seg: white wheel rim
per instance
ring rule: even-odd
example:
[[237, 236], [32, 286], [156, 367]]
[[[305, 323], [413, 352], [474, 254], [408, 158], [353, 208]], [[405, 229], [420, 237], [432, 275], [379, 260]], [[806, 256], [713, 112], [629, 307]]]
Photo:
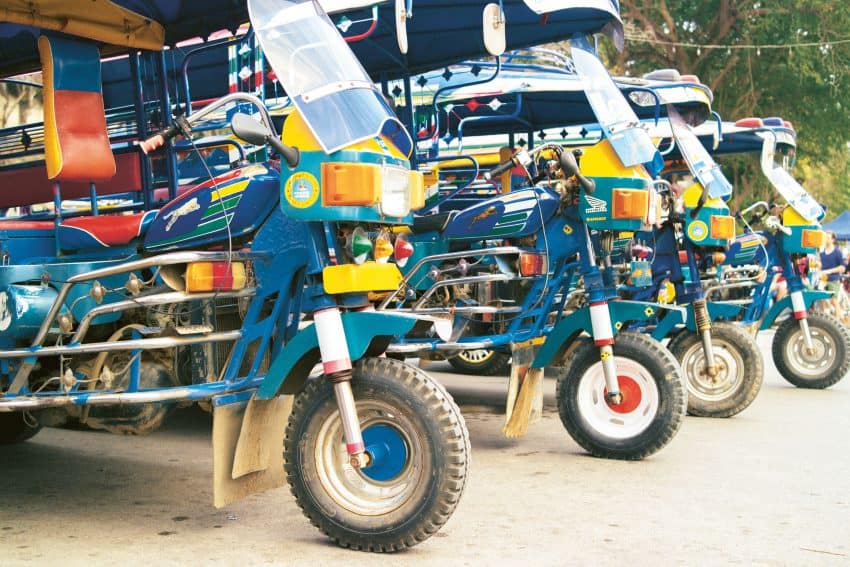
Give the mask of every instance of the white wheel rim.
[[358, 515], [375, 516], [384, 515], [401, 507], [411, 498], [420, 483], [425, 482], [423, 457], [424, 452], [418, 435], [410, 436], [409, 431], [416, 431], [411, 422], [389, 405], [377, 400], [362, 400], [357, 402], [357, 410], [362, 430], [372, 425], [383, 424], [393, 426], [403, 438], [407, 448], [408, 460], [400, 474], [388, 481], [379, 481], [372, 479], [350, 465], [338, 411], [334, 410], [326, 417], [318, 430], [313, 458], [316, 472], [322, 485], [330, 497], [341, 506]]
[[580, 379], [577, 396], [577, 405], [581, 416], [592, 429], [607, 437], [615, 439], [628, 439], [639, 435], [651, 425], [659, 411], [660, 403], [660, 394], [652, 374], [641, 364], [631, 359], [619, 357], [614, 357], [619, 376], [630, 378], [640, 387], [641, 399], [636, 408], [628, 413], [621, 413], [614, 411], [605, 399], [605, 381], [601, 362], [594, 363]]
[[805, 339], [799, 327], [789, 336], [784, 348], [786, 360], [794, 374], [803, 378], [815, 379], [823, 377], [828, 370], [833, 364], [837, 355], [836, 345], [831, 335], [814, 326], [810, 326], [810, 333], [814, 352], [808, 353], [805, 344]]
[[469, 364], [482, 364], [491, 358], [495, 353], [494, 351], [487, 349], [477, 349], [475, 350], [471, 350], [463, 351], [457, 356], [463, 361]]
[[685, 375], [687, 383], [688, 394], [705, 401], [712, 402], [726, 399], [741, 387], [746, 370], [743, 359], [738, 349], [726, 341], [713, 338], [712, 343], [717, 372], [716, 376], [711, 376], [706, 372], [704, 350], [701, 342], [694, 343], [683, 355], [681, 365]]

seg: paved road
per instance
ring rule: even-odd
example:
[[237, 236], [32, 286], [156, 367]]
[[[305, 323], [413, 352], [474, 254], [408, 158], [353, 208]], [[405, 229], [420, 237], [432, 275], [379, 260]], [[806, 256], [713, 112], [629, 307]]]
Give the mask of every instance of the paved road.
[[[547, 413], [526, 438], [514, 441], [500, 437], [502, 421], [493, 405], [501, 402], [505, 380], [451, 376], [445, 363], [426, 367], [448, 383], [463, 405], [473, 444], [473, 462], [469, 487], [455, 515], [437, 536], [402, 555], [376, 556], [342, 550], [330, 545], [300, 514], [286, 488], [255, 496], [218, 511], [211, 506], [210, 418], [199, 411], [182, 411], [162, 432], [143, 438], [118, 437], [100, 433], [52, 429], [44, 431], [29, 443], [0, 451], [3, 496], [0, 505], [0, 564], [100, 565], [115, 564], [325, 565], [334, 562], [356, 565], [454, 565], [513, 564], [556, 565], [713, 565], [734, 563], [776, 565], [850, 565], [850, 378], [827, 391], [802, 391], [783, 383], [768, 360], [766, 383], [758, 399], [745, 413], [728, 420], [688, 418], [676, 439], [656, 456], [637, 464], [588, 458], [561, 427], [553, 402], [554, 382], [548, 380]], [[762, 339], [766, 354], [770, 343]]]

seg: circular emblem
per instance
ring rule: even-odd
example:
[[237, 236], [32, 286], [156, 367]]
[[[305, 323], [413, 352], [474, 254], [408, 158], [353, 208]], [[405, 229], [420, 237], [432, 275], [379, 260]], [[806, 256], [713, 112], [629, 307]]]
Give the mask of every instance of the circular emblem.
[[572, 234], [573, 230], [573, 228], [569, 225], [564, 225], [563, 230], [564, 233], [568, 235]]
[[708, 228], [705, 222], [701, 221], [694, 221], [689, 224], [688, 229], [688, 234], [691, 239], [696, 242], [704, 240], [708, 235]]
[[317, 201], [319, 194], [319, 187], [318, 182], [312, 174], [303, 171], [293, 174], [286, 182], [284, 192], [285, 198], [290, 205], [297, 208], [307, 208], [313, 205]]

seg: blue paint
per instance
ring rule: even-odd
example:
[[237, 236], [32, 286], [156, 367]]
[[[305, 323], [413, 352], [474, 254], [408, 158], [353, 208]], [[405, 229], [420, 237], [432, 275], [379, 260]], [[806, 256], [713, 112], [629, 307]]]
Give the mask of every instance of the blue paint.
[[397, 429], [393, 426], [385, 424], [376, 424], [365, 428], [362, 432], [365, 447], [372, 459], [371, 466], [361, 469], [361, 472], [370, 479], [378, 481], [388, 481], [398, 476], [403, 471], [408, 460], [408, 450], [406, 442]]

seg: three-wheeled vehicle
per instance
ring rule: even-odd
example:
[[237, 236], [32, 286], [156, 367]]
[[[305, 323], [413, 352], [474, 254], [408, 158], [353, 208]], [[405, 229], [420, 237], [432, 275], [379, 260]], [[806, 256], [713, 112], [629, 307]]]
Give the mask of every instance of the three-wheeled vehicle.
[[[468, 466], [469, 440], [462, 417], [449, 395], [420, 369], [380, 356], [391, 337], [408, 332], [422, 317], [371, 311], [367, 291], [395, 288], [400, 278], [396, 265], [355, 265], [345, 258], [338, 235], [346, 222], [388, 225], [412, 222], [411, 211], [422, 204], [421, 175], [410, 169], [411, 140], [321, 7], [310, 1], [251, 0], [232, 9], [231, 17], [250, 19], [273, 68], [296, 107], [280, 139], [262, 102], [252, 95], [233, 93], [188, 116], [173, 119], [166, 97], [159, 98], [159, 119], [172, 124], [141, 144], [124, 144], [118, 157], [113, 152], [104, 115], [99, 43], [130, 51], [129, 61], [139, 63], [135, 49], [160, 47], [164, 31], [156, 22], [109, 3], [93, 18], [89, 2], [43, 3], [38, 22], [43, 28], [69, 21], [62, 36], [44, 33], [16, 10], [4, 11], [9, 27], [38, 46], [44, 78], [44, 123], [23, 130], [22, 138], [43, 140], [44, 163], [32, 162], [3, 169], [4, 206], [26, 206], [52, 195], [52, 210], [0, 221], [4, 262], [0, 269], [0, 374], [0, 434], [6, 443], [32, 436], [42, 424], [71, 417], [109, 430], [143, 432], [156, 428], [175, 403], [200, 402], [212, 407], [216, 505], [288, 481], [300, 506], [315, 525], [344, 547], [391, 552], [428, 539], [450, 517], [463, 492]], [[99, 208], [102, 195], [134, 193], [147, 160], [139, 150], [150, 151], [179, 134], [190, 138], [192, 127], [235, 101], [255, 109], [252, 116], [236, 113], [230, 121], [236, 138], [272, 148], [281, 159], [243, 165], [184, 191], [158, 209], [145, 210], [150, 198], [123, 200], [114, 209]], [[67, 199], [89, 197], [89, 210], [69, 210]], [[148, 100], [136, 99], [137, 111], [144, 113]], [[311, 377], [312, 367], [321, 362], [320, 376]], [[103, 33], [107, 23], [117, 27], [117, 33]]]

